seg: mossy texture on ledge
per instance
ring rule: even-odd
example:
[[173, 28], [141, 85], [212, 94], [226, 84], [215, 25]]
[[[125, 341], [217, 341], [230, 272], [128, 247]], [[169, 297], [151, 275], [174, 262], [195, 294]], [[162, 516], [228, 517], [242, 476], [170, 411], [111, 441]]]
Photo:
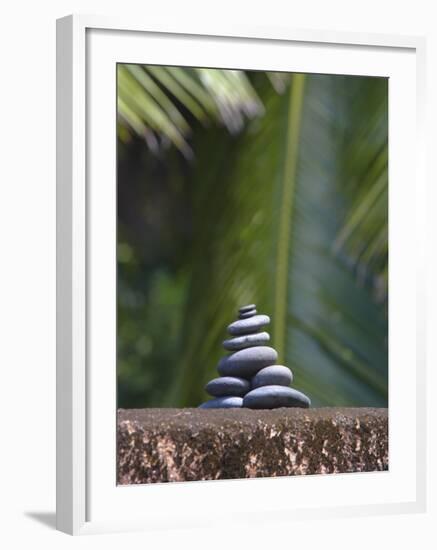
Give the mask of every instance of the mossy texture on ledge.
[[282, 408], [273, 410], [228, 409], [203, 410], [197, 409], [135, 409], [118, 411], [117, 443], [118, 455], [117, 484], [136, 484], [183, 481], [285, 476], [292, 475], [377, 471], [388, 470], [388, 409], [368, 408], [352, 408], [288, 409]]

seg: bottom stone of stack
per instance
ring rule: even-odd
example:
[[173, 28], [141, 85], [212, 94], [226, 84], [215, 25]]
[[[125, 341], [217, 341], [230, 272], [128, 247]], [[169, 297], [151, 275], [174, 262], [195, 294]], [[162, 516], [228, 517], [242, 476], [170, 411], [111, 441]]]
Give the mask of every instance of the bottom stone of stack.
[[204, 409], [225, 408], [241, 408], [243, 405], [243, 398], [235, 396], [222, 396], [208, 401], [200, 405], [198, 408]]
[[244, 396], [242, 406], [253, 409], [271, 409], [283, 407], [295, 407], [308, 408], [311, 404], [310, 399], [302, 393], [292, 388], [276, 385], [269, 385], [256, 388], [249, 392]]

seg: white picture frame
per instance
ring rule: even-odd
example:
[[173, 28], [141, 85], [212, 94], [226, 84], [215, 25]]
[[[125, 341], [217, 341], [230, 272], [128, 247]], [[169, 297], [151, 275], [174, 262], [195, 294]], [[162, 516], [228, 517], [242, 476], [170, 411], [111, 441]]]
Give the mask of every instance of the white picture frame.
[[[415, 180], [416, 212], [424, 209], [425, 193], [423, 131], [425, 38], [419, 37], [265, 28], [198, 28], [158, 27], [136, 20], [75, 15], [57, 21], [57, 529], [72, 534], [177, 526], [202, 526], [221, 519], [220, 508], [227, 500], [246, 504], [241, 507], [229, 505], [226, 511], [236, 522], [260, 517], [276, 519], [424, 511], [426, 494], [425, 433], [426, 420], [425, 387], [425, 274], [424, 225], [417, 214], [411, 238], [402, 231], [403, 182]], [[278, 68], [303, 72], [335, 72], [389, 76], [395, 83], [391, 98], [390, 131], [390, 256], [391, 273], [398, 273], [400, 278], [390, 280], [390, 361], [396, 360], [400, 380], [390, 378], [390, 459], [394, 465], [383, 479], [366, 473], [365, 485], [358, 474], [261, 480], [166, 484], [147, 487], [115, 487], [115, 368], [115, 311], [111, 314], [115, 291], [114, 263], [115, 187], [102, 188], [93, 181], [115, 181], [115, 99], [111, 69], [117, 61], [177, 64], [193, 64], [194, 56], [199, 65], [208, 58], [207, 66], [228, 66], [231, 53], [237, 68]], [[401, 409], [408, 389], [401, 375], [410, 370], [412, 361], [416, 369], [408, 384], [415, 386], [414, 404], [407, 419]], [[309, 493], [308, 502], [291, 502], [278, 496], [293, 482], [293, 494]], [[293, 66], [274, 53], [276, 48], [294, 48], [298, 55]], [[218, 505], [203, 515], [202, 502], [212, 492]], [[413, 141], [418, 155], [412, 159], [402, 159], [402, 150]], [[401, 446], [404, 428], [410, 430], [409, 448]], [[409, 268], [405, 263], [406, 251], [417, 258]], [[382, 494], [376, 500], [371, 493], [377, 485]], [[205, 43], [207, 48], [190, 47], [193, 41]], [[402, 292], [406, 298], [401, 307], [397, 297]], [[256, 47], [257, 59], [250, 60]], [[106, 364], [105, 373], [98, 365]]]

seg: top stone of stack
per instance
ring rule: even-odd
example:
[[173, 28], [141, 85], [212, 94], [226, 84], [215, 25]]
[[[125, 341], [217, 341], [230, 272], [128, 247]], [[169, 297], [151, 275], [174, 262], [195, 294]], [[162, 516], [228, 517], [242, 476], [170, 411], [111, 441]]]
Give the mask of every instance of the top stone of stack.
[[239, 309], [239, 319], [244, 319], [252, 317], [257, 314], [257, 312], [255, 304], [249, 304], [251, 305], [244, 306], [240, 308]]
[[246, 305], [239, 308], [239, 314], [242, 314], [247, 313], [250, 311], [255, 310], [256, 312], [256, 305], [254, 304], [249, 304], [251, 305]]

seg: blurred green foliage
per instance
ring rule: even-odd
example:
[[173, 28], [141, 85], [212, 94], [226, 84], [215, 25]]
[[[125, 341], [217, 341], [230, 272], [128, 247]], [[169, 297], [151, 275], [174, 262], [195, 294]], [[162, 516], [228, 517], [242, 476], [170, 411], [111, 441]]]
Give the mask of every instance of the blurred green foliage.
[[387, 127], [388, 107], [387, 80], [381, 78], [230, 71], [226, 70], [118, 65], [118, 406], [123, 407], [196, 406], [206, 398], [203, 387], [216, 373], [216, 365], [223, 352], [221, 344], [239, 306], [253, 301], [272, 318], [270, 333], [281, 360], [295, 372], [295, 386], [309, 395], [316, 406], [386, 406], [388, 398], [387, 315], [388, 256], [387, 243]]

